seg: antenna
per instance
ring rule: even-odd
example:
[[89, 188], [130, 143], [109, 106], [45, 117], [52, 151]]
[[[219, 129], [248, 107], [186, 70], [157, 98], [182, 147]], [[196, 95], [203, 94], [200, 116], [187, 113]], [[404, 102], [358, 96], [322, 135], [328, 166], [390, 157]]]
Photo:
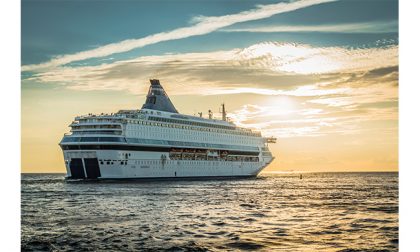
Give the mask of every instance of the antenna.
[[198, 113], [201, 119], [203, 113], [202, 112], [198, 112]]
[[225, 109], [225, 105], [226, 104], [222, 103], [222, 119], [223, 121], [227, 121], [227, 115], [226, 117], [227, 113]]

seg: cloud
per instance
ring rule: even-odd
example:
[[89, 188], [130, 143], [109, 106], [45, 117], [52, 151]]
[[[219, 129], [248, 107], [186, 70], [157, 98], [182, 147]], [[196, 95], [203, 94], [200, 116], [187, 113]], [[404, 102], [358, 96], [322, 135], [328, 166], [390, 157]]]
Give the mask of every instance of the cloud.
[[315, 47], [308, 45], [298, 44], [260, 43], [244, 49], [238, 55], [243, 62], [253, 66], [259, 66], [276, 71], [287, 72], [291, 72], [301, 74], [322, 73], [345, 72], [361, 71], [362, 70], [386, 67], [398, 65], [398, 46], [394, 45], [378, 48], [359, 48], [351, 49], [343, 47]]
[[268, 26], [252, 26], [236, 28], [225, 28], [220, 31], [227, 32], [252, 32], [261, 33], [284, 32], [321, 32], [344, 33], [383, 33], [398, 32], [398, 22], [399, 21], [395, 20], [384, 22], [385, 21], [377, 22], [366, 22], [354, 23], [322, 25], [296, 25], [288, 26], [284, 25]]
[[230, 94], [236, 94], [247, 93], [263, 95], [271, 95], [276, 96], [280, 95], [293, 96], [309, 96], [307, 97], [315, 96], [328, 95], [332, 94], [345, 93], [350, 90], [348, 88], [326, 89], [320, 89], [318, 85], [306, 85], [304, 86], [300, 86], [293, 90], [270, 89], [256, 88], [249, 87], [227, 88], [215, 88], [209, 91], [206, 95]]
[[257, 6], [257, 8], [233, 14], [221, 16], [213, 16], [209, 17], [201, 16], [193, 19], [194, 24], [192, 26], [179, 28], [171, 31], [158, 33], [138, 39], [132, 39], [110, 44], [93, 49], [72, 54], [64, 55], [54, 58], [47, 62], [38, 64], [26, 65], [22, 66], [21, 71], [38, 71], [67, 64], [73, 62], [80, 61], [92, 58], [104, 57], [110, 55], [124, 52], [165, 41], [175, 40], [195, 36], [207, 34], [224, 27], [243, 22], [268, 18], [274, 15], [299, 9], [314, 5], [335, 1], [336, 0], [299, 0], [288, 3], [281, 3]]
[[[251, 128], [255, 130], [262, 131], [264, 136], [274, 136], [280, 138], [303, 137], [317, 137], [333, 135], [344, 135], [367, 134], [377, 134], [379, 130], [383, 134], [395, 133], [397, 129], [398, 115], [398, 105], [395, 103], [389, 106], [374, 106], [366, 109], [361, 106], [355, 107], [351, 109], [340, 107], [319, 106], [321, 108], [313, 108], [314, 104], [306, 103], [302, 103], [291, 109], [284, 109], [280, 106], [272, 105], [266, 105], [248, 104], [239, 109], [229, 113], [229, 118], [241, 127]], [[357, 95], [350, 98], [357, 100]], [[376, 102], [375, 105], [381, 102]]]
[[44, 83], [53, 83], [63, 85], [70, 89], [83, 90], [125, 90], [137, 94], [146, 92], [148, 78], [160, 78], [172, 95], [181, 94], [205, 94], [209, 95], [251, 93], [261, 95], [307, 97], [316, 96], [324, 98], [336, 94], [345, 95], [349, 93], [349, 88], [374, 85], [379, 79], [381, 83], [397, 85], [398, 75], [398, 46], [390, 46], [379, 48], [370, 48], [352, 49], [341, 47], [314, 47], [309, 45], [295, 44], [285, 44], [273, 42], [266, 42], [253, 45], [247, 48], [199, 53], [172, 54], [155, 56], [144, 56], [132, 60], [103, 63], [97, 66], [57, 67], [41, 72], [33, 74], [25, 79]]
[[310, 108], [285, 108], [274, 105], [264, 105], [248, 104], [239, 109], [229, 114], [229, 118], [237, 125], [257, 130], [262, 131], [264, 136], [274, 136], [279, 138], [300, 137], [311, 137], [324, 135], [323, 129], [329, 127], [335, 126], [337, 118], [330, 117], [322, 118], [327, 112], [323, 110], [318, 111]]
[[[23, 81], [33, 81], [45, 84], [52, 83], [76, 90], [123, 90], [137, 94], [143, 94], [147, 92], [149, 78], [159, 78], [170, 95], [230, 95], [235, 99], [241, 99], [241, 94], [254, 94], [252, 101], [244, 100], [242, 104], [248, 104], [230, 111], [229, 116], [237, 125], [261, 130], [265, 136], [275, 136], [280, 138], [301, 137], [319, 137], [333, 135], [351, 135], [380, 130], [381, 134], [391, 134], [396, 131], [395, 123], [398, 119], [398, 46], [389, 46], [378, 48], [317, 47], [299, 44], [285, 44], [273, 42], [264, 42], [249, 47], [223, 51], [145, 56], [131, 60], [103, 63], [97, 66], [57, 67], [35, 74]], [[378, 129], [375, 123], [380, 121], [386, 123]], [[331, 62], [335, 67], [325, 67], [324, 62]], [[319, 59], [322, 55], [322, 60], [315, 64], [315, 59]]]
[[[146, 56], [131, 60], [106, 63], [97, 66], [57, 67], [33, 75], [23, 80], [45, 84], [58, 84], [74, 90], [122, 90], [137, 94], [143, 94], [147, 92], [149, 78], [160, 78], [169, 95], [231, 95], [232, 100], [243, 99], [240, 103], [245, 105], [229, 112], [229, 116], [237, 125], [261, 130], [265, 136], [275, 136], [280, 138], [301, 137], [326, 137], [331, 135], [380, 134], [395, 134], [398, 120], [398, 46], [389, 46], [378, 48], [316, 47], [308, 45], [268, 42], [231, 50], [196, 53], [171, 54], [155, 56]], [[324, 57], [322, 61], [306, 69], [307, 63], [320, 56]], [[324, 67], [323, 62], [335, 62], [335, 68]], [[253, 94], [252, 101], [246, 99], [240, 94]], [[378, 122], [383, 122], [383, 126], [377, 126]], [[303, 63], [305, 69], [300, 69]]]
[[394, 87], [393, 83], [397, 83], [399, 79], [395, 79], [392, 83], [376, 83], [372, 85], [368, 86], [363, 85], [363, 86], [355, 88], [350, 88], [348, 93], [344, 95], [337, 94], [333, 96], [329, 96], [319, 97], [315, 99], [310, 99], [307, 101], [308, 103], [321, 104], [326, 105], [330, 107], [339, 107], [343, 108], [347, 110], [352, 110], [357, 109], [361, 106], [368, 104], [374, 104], [378, 102], [390, 102], [398, 100], [398, 89]]

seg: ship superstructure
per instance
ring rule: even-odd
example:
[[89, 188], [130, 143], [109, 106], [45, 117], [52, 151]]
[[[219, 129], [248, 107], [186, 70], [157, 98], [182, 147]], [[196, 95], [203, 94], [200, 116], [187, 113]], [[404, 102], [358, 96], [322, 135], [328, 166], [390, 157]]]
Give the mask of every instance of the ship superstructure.
[[276, 139], [262, 137], [260, 132], [256, 132], [249, 129], [238, 127], [233, 123], [228, 121], [224, 107], [222, 112], [223, 120], [213, 119], [211, 111], [208, 118], [179, 114], [158, 80], [151, 80], [151, 84], [144, 106], [139, 110], [121, 110], [113, 114], [107, 114], [78, 116], [70, 125], [71, 131], [65, 134], [60, 143], [63, 152], [68, 179], [121, 179], [207, 177], [251, 177], [256, 175], [274, 159], [268, 148], [268, 143], [273, 143]]

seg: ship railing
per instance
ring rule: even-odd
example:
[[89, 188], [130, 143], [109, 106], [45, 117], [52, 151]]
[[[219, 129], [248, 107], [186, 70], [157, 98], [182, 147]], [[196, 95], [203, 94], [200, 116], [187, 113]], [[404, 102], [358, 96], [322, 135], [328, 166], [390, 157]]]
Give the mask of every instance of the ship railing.
[[124, 118], [129, 114], [115, 113], [105, 113], [95, 114], [89, 113], [91, 114], [77, 116], [76, 119], [80, 119], [95, 118], [106, 118], [108, 117], [113, 118], [117, 117]]
[[122, 132], [94, 132], [96, 133], [88, 132], [79, 131], [75, 131], [74, 130], [73, 135], [121, 135]]
[[110, 132], [93, 133], [91, 132], [75, 131], [73, 132], [69, 132], [64, 134], [64, 136], [71, 136], [88, 135], [122, 135], [122, 132], [116, 132], [118, 133]]

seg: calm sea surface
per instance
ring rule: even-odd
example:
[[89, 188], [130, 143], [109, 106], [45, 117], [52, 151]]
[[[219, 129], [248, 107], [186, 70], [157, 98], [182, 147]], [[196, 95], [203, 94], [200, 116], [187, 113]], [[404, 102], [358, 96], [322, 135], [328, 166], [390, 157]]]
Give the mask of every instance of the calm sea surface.
[[153, 251], [238, 251], [243, 250], [280, 251], [398, 251], [398, 173], [306, 173], [299, 180], [299, 174], [277, 175], [264, 174], [255, 179], [237, 180], [179, 181], [108, 183], [65, 183], [62, 175], [23, 174], [21, 180], [21, 215], [22, 251], [106, 251]]

